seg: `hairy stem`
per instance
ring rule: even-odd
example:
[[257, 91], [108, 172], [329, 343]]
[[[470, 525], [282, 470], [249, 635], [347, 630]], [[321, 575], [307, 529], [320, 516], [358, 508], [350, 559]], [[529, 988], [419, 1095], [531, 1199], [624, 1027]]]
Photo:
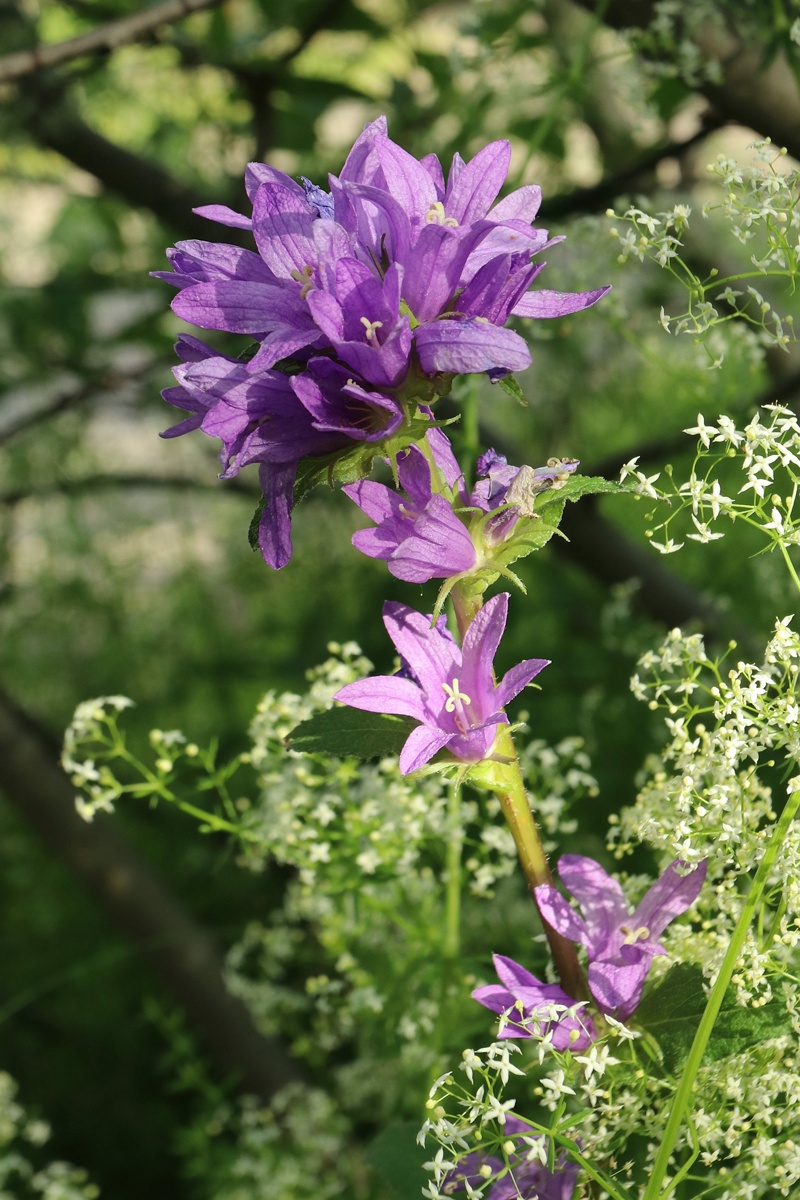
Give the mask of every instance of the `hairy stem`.
[[[500, 726], [495, 744], [495, 753], [507, 760], [498, 773], [503, 785], [494, 789], [514, 839], [522, 868], [530, 893], [539, 911], [534, 888], [543, 884], [553, 884], [553, 879], [530, 805], [512, 735], [508, 726]], [[566, 939], [546, 922], [540, 913], [542, 924], [559, 978], [565, 991], [576, 1000], [589, 999], [589, 994], [585, 979], [578, 961], [574, 943]]]
[[[492, 763], [492, 787], [499, 801], [515, 842], [519, 858], [531, 896], [539, 912], [534, 888], [542, 884], [552, 884], [553, 880], [526, 790], [513, 737], [508, 726], [499, 726], [493, 754], [502, 761]], [[554, 963], [564, 990], [576, 1000], [589, 999], [588, 987], [578, 961], [575, 945], [552, 928], [539, 913]], [[462, 643], [468, 626], [483, 604], [479, 597], [465, 597], [457, 585], [451, 593]]]

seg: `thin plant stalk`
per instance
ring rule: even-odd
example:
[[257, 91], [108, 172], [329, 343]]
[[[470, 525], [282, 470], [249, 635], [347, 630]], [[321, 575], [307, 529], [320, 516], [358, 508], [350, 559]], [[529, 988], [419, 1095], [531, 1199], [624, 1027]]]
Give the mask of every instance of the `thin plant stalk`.
[[800, 805], [800, 787], [790, 795], [773, 832], [746, 899], [717, 978], [712, 989], [673, 1100], [663, 1138], [643, 1200], [663, 1200], [673, 1192], [676, 1180], [671, 1181], [668, 1187], [662, 1191], [662, 1186], [679, 1133], [689, 1108], [693, 1087], [707, 1046], [756, 910], [762, 898], [769, 873]]

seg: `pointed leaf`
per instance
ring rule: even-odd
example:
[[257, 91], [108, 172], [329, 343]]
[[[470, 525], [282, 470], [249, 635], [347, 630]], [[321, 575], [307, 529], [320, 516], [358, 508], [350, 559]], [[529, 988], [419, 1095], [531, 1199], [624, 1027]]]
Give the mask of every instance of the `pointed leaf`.
[[286, 739], [288, 748], [310, 754], [325, 754], [340, 757], [355, 757], [362, 760], [398, 756], [408, 736], [419, 723], [410, 718], [368, 712], [347, 706], [341, 706], [319, 713], [298, 725]]
[[432, 1150], [416, 1143], [419, 1122], [404, 1122], [391, 1125], [381, 1131], [370, 1144], [365, 1155], [366, 1161], [381, 1177], [390, 1190], [385, 1200], [418, 1200], [429, 1177], [421, 1165], [432, 1157]]
[[[662, 981], [644, 997], [635, 1014], [636, 1023], [658, 1041], [668, 1070], [678, 1071], [687, 1057], [707, 1003], [701, 968], [692, 964], [675, 964]], [[704, 1061], [711, 1062], [742, 1052], [768, 1039], [792, 1033], [791, 1021], [784, 1005], [778, 1001], [772, 1001], [760, 1008], [742, 1007], [736, 1003], [735, 991], [729, 987], [704, 1056]]]
[[513, 374], [509, 374], [499, 378], [496, 383], [499, 387], [519, 403], [521, 406], [526, 407], [528, 403], [526, 399], [519, 383]]
[[261, 519], [266, 506], [266, 497], [262, 495], [259, 500], [248, 528], [248, 540], [251, 550], [255, 551], [259, 550], [259, 532]]

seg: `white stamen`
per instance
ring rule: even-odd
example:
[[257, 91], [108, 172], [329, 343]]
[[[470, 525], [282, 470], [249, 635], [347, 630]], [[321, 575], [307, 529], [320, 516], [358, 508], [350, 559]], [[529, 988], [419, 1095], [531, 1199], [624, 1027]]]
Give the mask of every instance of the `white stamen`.
[[360, 320], [365, 327], [367, 341], [377, 347], [378, 346], [376, 330], [382, 328], [383, 323], [380, 321], [370, 321], [365, 317], [361, 317]]
[[428, 224], [436, 224], [451, 227], [458, 227], [458, 221], [452, 217], [446, 216], [444, 206], [441, 201], [436, 201], [431, 204], [429, 209], [425, 216], [425, 222]]
[[460, 691], [459, 679], [454, 678], [452, 686], [443, 682], [441, 686], [448, 698], [445, 704], [445, 711], [453, 713], [456, 726], [463, 735], [471, 727], [465, 712], [465, 705], [471, 705], [472, 701], [468, 695]]

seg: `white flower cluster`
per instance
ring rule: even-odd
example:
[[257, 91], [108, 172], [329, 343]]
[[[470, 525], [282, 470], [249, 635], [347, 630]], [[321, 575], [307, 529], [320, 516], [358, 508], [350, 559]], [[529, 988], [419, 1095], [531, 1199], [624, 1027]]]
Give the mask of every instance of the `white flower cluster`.
[[661, 308], [660, 322], [667, 334], [688, 334], [698, 345], [702, 344], [714, 369], [722, 365], [727, 346], [719, 331], [736, 317], [736, 325], [730, 327], [729, 335], [748, 326], [755, 337], [755, 346], [785, 349], [797, 340], [792, 312], [780, 313], [761, 288], [747, 282], [756, 274], [779, 283], [787, 297], [793, 294], [800, 270], [800, 172], [778, 168], [787, 150], [775, 148], [768, 139], [755, 143], [752, 161], [745, 167], [721, 155], [716, 162], [708, 165], [708, 173], [719, 181], [722, 199], [704, 204], [702, 216], [722, 215], [736, 240], [749, 249], [749, 261], [742, 269], [723, 276], [713, 267], [703, 279], [696, 274], [683, 251], [685, 234], [691, 214], [690, 206], [680, 204], [654, 215], [632, 205], [621, 216], [608, 209], [608, 217], [624, 223], [624, 228], [613, 226], [610, 233], [620, 242], [619, 262], [625, 262], [631, 257], [652, 261], [665, 270], [687, 291], [686, 309], [673, 316]]
[[[450, 1193], [447, 1178], [469, 1154], [500, 1158], [513, 1179], [513, 1163], [549, 1163], [549, 1138], [558, 1133], [557, 1146], [581, 1153], [589, 1166], [604, 1160], [616, 1144], [616, 1126], [624, 1126], [622, 1140], [643, 1129], [640, 1100], [650, 1086], [630, 1044], [640, 1036], [612, 1019], [607, 1022], [605, 1038], [581, 1053], [554, 1051], [551, 1039], [536, 1036], [521, 1042], [502, 1040], [484, 1048], [463, 1050], [458, 1070], [444, 1073], [431, 1087], [427, 1107], [430, 1114], [417, 1137], [420, 1144], [438, 1144], [439, 1150], [426, 1166], [433, 1176], [424, 1195], [430, 1200], [441, 1200]], [[505, 1127], [509, 1113], [530, 1125], [530, 1135], [514, 1135], [517, 1144], [508, 1141]], [[476, 1171], [470, 1167], [471, 1187], [465, 1194], [473, 1200], [484, 1195], [497, 1178], [488, 1172], [482, 1185], [475, 1182]], [[507, 1093], [516, 1077], [526, 1080], [519, 1102]], [[623, 1090], [621, 1081], [631, 1079], [633, 1088], [624, 1087], [624, 1098], [632, 1103], [622, 1111], [617, 1110]], [[537, 1098], [541, 1112], [529, 1119], [531, 1098]], [[610, 1044], [612, 1039], [617, 1043], [618, 1058]]]
[[652, 15], [646, 25], [624, 31], [632, 48], [640, 58], [645, 69], [657, 76], [677, 76], [694, 89], [705, 83], [720, 83], [722, 67], [719, 61], [700, 48], [696, 34], [709, 25], [719, 27], [721, 19], [719, 5], [712, 0], [696, 0], [688, 7], [679, 0], [656, 0], [650, 9]]
[[0, 1195], [10, 1198], [22, 1195], [39, 1197], [43, 1200], [95, 1200], [99, 1195], [99, 1189], [87, 1179], [86, 1172], [62, 1161], [53, 1161], [41, 1167], [34, 1167], [29, 1157], [31, 1151], [45, 1144], [50, 1138], [50, 1129], [43, 1120], [29, 1118], [16, 1098], [17, 1087], [13, 1079], [5, 1072], [0, 1072]]
[[[323, 1090], [293, 1083], [278, 1093], [267, 1108], [253, 1097], [245, 1097], [236, 1105], [225, 1105], [203, 1119], [202, 1126], [197, 1132], [204, 1149], [197, 1165], [204, 1175], [204, 1193], [211, 1200], [253, 1200], [257, 1197], [272, 1200], [337, 1200], [356, 1191], [359, 1168], [348, 1144], [349, 1122]], [[227, 1156], [235, 1152], [235, 1164], [216, 1172], [209, 1169], [208, 1143], [218, 1140], [227, 1147]]]
[[106, 749], [113, 745], [116, 715], [135, 703], [127, 697], [116, 695], [84, 701], [78, 705], [64, 736], [61, 765], [75, 787], [82, 790], [75, 797], [76, 811], [85, 820], [90, 823], [97, 812], [113, 812], [114, 805], [122, 793], [121, 787], [105, 764], [98, 764], [94, 757], [85, 757], [85, 743], [94, 744]]
[[[800, 590], [800, 579], [789, 552], [800, 544], [800, 517], [796, 512], [800, 483], [800, 422], [792, 410], [780, 404], [766, 404], [741, 428], [731, 416], [721, 415], [711, 422], [698, 413], [696, 425], [683, 431], [697, 439], [697, 450], [689, 479], [678, 485], [673, 482], [671, 492], [656, 489], [660, 474], [645, 476], [633, 459], [622, 468], [621, 479], [636, 479], [638, 494], [669, 501], [671, 511], [665, 520], [647, 532], [653, 546], [665, 554], [680, 549], [685, 542], [676, 541], [671, 531], [685, 511], [690, 515], [691, 531], [681, 536], [703, 543], [723, 538], [722, 517], [727, 524], [739, 520], [760, 530], [769, 540], [770, 548], [780, 550], [792, 578]], [[652, 538], [656, 531], [664, 531], [664, 541]], [[741, 472], [738, 478], [732, 472], [737, 469]]]

